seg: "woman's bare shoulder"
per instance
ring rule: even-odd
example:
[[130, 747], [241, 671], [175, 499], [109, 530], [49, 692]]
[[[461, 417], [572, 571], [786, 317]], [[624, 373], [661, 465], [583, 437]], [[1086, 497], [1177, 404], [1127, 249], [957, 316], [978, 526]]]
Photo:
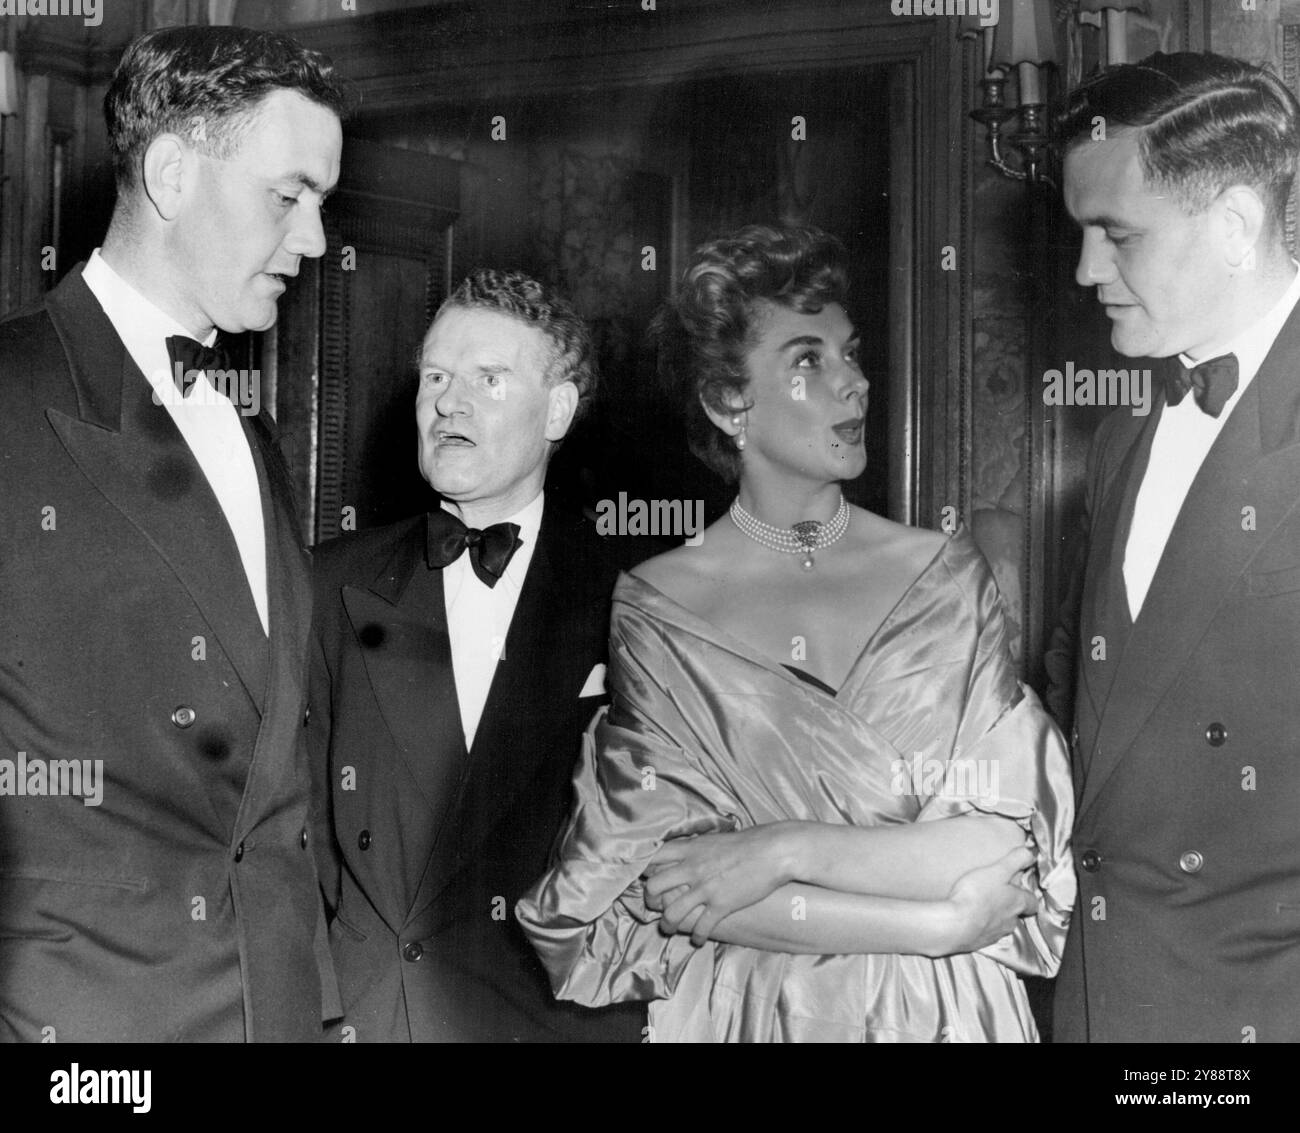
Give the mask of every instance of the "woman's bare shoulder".
[[711, 584], [721, 574], [725, 574], [726, 548], [722, 545], [729, 541], [720, 524], [714, 524], [705, 530], [702, 541], [698, 545], [684, 544], [646, 560], [629, 572], [634, 577], [654, 587], [669, 597], [690, 608], [693, 604], [690, 599]]
[[851, 528], [856, 528], [857, 537], [867, 549], [876, 554], [883, 554], [914, 566], [918, 574], [933, 561], [950, 539], [943, 533], [898, 523], [861, 508], [852, 507]]

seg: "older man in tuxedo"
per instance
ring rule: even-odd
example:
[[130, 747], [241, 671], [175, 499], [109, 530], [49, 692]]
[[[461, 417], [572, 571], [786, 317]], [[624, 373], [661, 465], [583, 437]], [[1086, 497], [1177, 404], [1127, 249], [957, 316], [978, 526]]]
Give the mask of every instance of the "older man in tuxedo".
[[0, 769], [0, 1037], [44, 1041], [304, 1040], [317, 1038], [338, 1006], [308, 833], [309, 783], [300, 747], [304, 709], [309, 583], [287, 478], [258, 395], [257, 374], [233, 371], [210, 350], [216, 333], [268, 329], [289, 276], [325, 250], [319, 207], [338, 176], [343, 95], [327, 61], [284, 37], [231, 28], [189, 28], [152, 32], [127, 47], [104, 102], [119, 195], [104, 245], [37, 304], [0, 325]]
[[639, 1041], [646, 1013], [642, 1004], [593, 1011], [553, 1000], [544, 971], [511, 913], [516, 900], [544, 869], [571, 800], [571, 781], [583, 730], [602, 699], [610, 597], [618, 566], [589, 521], [543, 490], [547, 462], [594, 391], [595, 372], [589, 331], [567, 302], [520, 273], [480, 270], [466, 279], [441, 307], [422, 344], [416, 412], [421, 470], [442, 499], [441, 510], [324, 545], [316, 552], [316, 608], [308, 733], [320, 795], [322, 873], [331, 914], [330, 935], [344, 999], [343, 1038], [362, 1041]]
[[1111, 321], [1112, 344], [1124, 355], [1168, 359], [1168, 380], [1149, 417], [1118, 410], [1103, 422], [1092, 449], [1087, 487], [1088, 545], [1080, 621], [1058, 631], [1049, 668], [1061, 675], [1076, 669], [1074, 749], [1078, 806], [1074, 843], [1081, 889], [1055, 999], [1055, 1038], [1066, 1041], [1295, 1041], [1300, 1039], [1300, 704], [1293, 687], [1300, 664], [1300, 277], [1285, 247], [1284, 217], [1300, 144], [1296, 99], [1275, 77], [1243, 63], [1214, 55], [1159, 55], [1108, 72], [1073, 93], [1058, 125], [1065, 152], [1065, 203], [1084, 233], [1077, 282], [1094, 288]]

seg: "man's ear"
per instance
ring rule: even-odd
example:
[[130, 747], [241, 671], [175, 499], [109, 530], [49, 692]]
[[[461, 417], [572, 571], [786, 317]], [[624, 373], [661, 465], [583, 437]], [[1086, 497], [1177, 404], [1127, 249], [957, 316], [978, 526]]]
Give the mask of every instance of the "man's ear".
[[546, 424], [545, 436], [548, 441], [558, 442], [566, 436], [573, 421], [579, 401], [579, 393], [575, 384], [570, 381], [564, 381], [551, 386], [548, 391], [548, 414]]
[[1230, 267], [1252, 271], [1257, 261], [1257, 250], [1261, 244], [1267, 224], [1267, 207], [1256, 189], [1247, 185], [1233, 185], [1219, 195], [1220, 221], [1223, 226], [1225, 257]]
[[174, 133], [164, 133], [155, 138], [146, 149], [142, 169], [142, 182], [143, 194], [161, 218], [169, 221], [174, 219], [179, 211], [185, 185], [187, 161], [191, 156], [181, 138]]

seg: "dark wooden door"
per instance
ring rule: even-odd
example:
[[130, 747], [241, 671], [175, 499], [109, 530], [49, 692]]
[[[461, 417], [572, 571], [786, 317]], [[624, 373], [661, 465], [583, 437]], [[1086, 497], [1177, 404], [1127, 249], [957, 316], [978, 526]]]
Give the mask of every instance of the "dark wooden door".
[[301, 278], [284, 300], [274, 342], [275, 404], [282, 439], [297, 491], [304, 539], [314, 543], [341, 533], [381, 525], [427, 509], [435, 499], [419, 473], [414, 408], [417, 351], [433, 311], [448, 292], [452, 226], [459, 211], [459, 166], [455, 161], [349, 138], [345, 143], [339, 187], [326, 206], [325, 222], [328, 250], [322, 260], [303, 263]]

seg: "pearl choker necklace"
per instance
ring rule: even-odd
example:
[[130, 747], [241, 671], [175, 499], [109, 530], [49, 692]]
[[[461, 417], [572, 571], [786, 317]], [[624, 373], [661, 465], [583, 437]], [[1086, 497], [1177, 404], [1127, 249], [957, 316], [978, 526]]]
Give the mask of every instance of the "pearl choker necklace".
[[803, 571], [811, 571], [815, 564], [813, 551], [824, 549], [839, 540], [847, 530], [850, 512], [848, 503], [841, 494], [840, 506], [833, 518], [825, 523], [818, 521], [801, 521], [788, 528], [779, 528], [762, 522], [740, 506], [738, 498], [732, 503], [729, 513], [733, 522], [741, 532], [761, 545], [782, 553], [803, 554], [800, 564]]

